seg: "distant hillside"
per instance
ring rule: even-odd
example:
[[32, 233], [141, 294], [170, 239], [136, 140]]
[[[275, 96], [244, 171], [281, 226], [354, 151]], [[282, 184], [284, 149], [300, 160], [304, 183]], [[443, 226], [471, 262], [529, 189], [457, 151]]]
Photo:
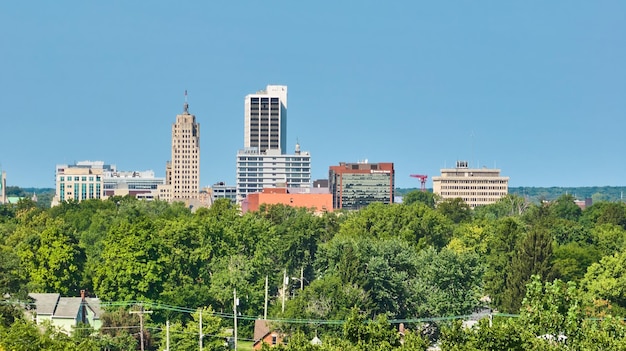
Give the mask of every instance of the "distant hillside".
[[23, 198], [32, 198], [33, 194], [36, 194], [37, 198], [39, 207], [48, 208], [50, 207], [52, 199], [55, 193], [55, 189], [51, 188], [22, 188], [15, 186], [7, 186], [6, 190], [7, 196], [13, 196]]
[[[553, 200], [564, 194], [572, 194], [576, 199], [583, 200], [590, 197], [594, 202], [603, 201], [623, 201], [626, 194], [626, 186], [615, 187], [611, 186], [604, 186], [602, 187], [509, 187], [509, 193], [518, 195], [529, 198], [532, 202], [543, 200]], [[420, 190], [417, 188], [396, 188], [396, 195], [401, 196], [413, 190]], [[427, 190], [432, 192], [432, 189]]]

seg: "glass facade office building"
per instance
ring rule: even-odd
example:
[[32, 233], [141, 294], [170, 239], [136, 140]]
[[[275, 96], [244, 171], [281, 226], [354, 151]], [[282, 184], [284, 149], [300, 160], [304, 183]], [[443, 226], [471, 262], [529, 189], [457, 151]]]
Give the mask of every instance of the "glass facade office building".
[[393, 202], [395, 190], [394, 191], [395, 175], [393, 167], [393, 163], [367, 163], [342, 163], [338, 166], [331, 166], [329, 170], [329, 190], [333, 195], [333, 208], [338, 209], [357, 210], [367, 206], [371, 203], [378, 202], [389, 204]]

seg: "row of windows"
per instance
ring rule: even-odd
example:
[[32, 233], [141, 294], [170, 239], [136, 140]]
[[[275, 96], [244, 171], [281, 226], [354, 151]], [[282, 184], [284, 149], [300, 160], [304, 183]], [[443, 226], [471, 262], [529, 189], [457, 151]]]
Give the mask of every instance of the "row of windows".
[[[277, 182], [281, 182], [285, 181], [284, 178], [279, 179], [279, 178], [265, 178], [264, 179], [258, 178], [239, 178], [237, 184], [239, 186], [243, 186], [247, 183], [249, 187], [255, 184], [262, 184], [266, 181]], [[310, 177], [302, 177], [300, 178], [287, 178], [287, 183], [310, 183]]]
[[175, 142], [178, 144], [188, 144], [192, 143], [194, 144], [196, 143], [196, 139], [190, 138], [184, 138], [176, 137], [175, 135]]
[[276, 168], [277, 167], [269, 168], [257, 168], [239, 167], [237, 173], [241, 174], [258, 172], [261, 173], [270, 173], [270, 171], [273, 173], [289, 173], [306, 172], [310, 172], [310, 168], [306, 167], [302, 168], [280, 167]]
[[[239, 166], [244, 166], [248, 165], [253, 166], [261, 166], [269, 162], [270, 162], [269, 157], [239, 157], [237, 161]], [[271, 161], [277, 161], [282, 164], [293, 165], [297, 165], [297, 166], [311, 163], [310, 162], [310, 157], [302, 156], [298, 157], [285, 157], [278, 160], [273, 156]], [[264, 162], [245, 162], [246, 160], [251, 161], [266, 161]], [[294, 163], [288, 163], [290, 162], [296, 162]], [[276, 164], [276, 162], [273, 163]]]
[[504, 186], [442, 186], [441, 189], [451, 189], [472, 190], [505, 190], [508, 188]]
[[[77, 201], [81, 200], [92, 199], [100, 199], [101, 189], [101, 184], [95, 184], [95, 194], [94, 191], [94, 183], [89, 184], [89, 192], [87, 192], [87, 184], [84, 183], [80, 184], [77, 183], [73, 184], [73, 193], [70, 191], [66, 192], [66, 188], [63, 182], [60, 186], [60, 191], [59, 195], [60, 201], [65, 201], [69, 198], [72, 198]], [[72, 189], [72, 186], [68, 184], [67, 188]]]
[[[244, 171], [246, 170], [251, 171], [261, 171], [270, 167], [262, 167], [265, 163], [245, 162], [239, 162], [238, 165], [239, 170]], [[309, 167], [311, 163], [285, 163], [279, 162], [278, 165], [275, 161], [271, 166], [277, 166], [281, 169], [292, 169], [296, 167], [300, 168], [301, 167]], [[276, 170], [276, 167], [272, 167], [272, 170]], [[268, 164], [265, 166], [269, 166], [269, 162]]]
[[476, 180], [453, 180], [441, 179], [441, 183], [444, 184], [507, 184], [509, 180], [488, 180], [484, 179]]
[[[70, 176], [64, 177], [66, 176], [60, 176], [60, 181], [62, 182], [66, 180], [69, 181], [82, 181], [84, 182], [88, 180], [91, 182], [92, 181], [94, 181], [94, 177], [92, 176], [86, 177], [88, 176]], [[101, 179], [101, 177], [100, 176], [96, 176], [95, 179], [96, 181], [100, 181]]]
[[443, 196], [449, 196], [466, 195], [487, 196], [495, 196], [499, 197], [506, 196], [508, 192], [441, 192], [442, 197]]

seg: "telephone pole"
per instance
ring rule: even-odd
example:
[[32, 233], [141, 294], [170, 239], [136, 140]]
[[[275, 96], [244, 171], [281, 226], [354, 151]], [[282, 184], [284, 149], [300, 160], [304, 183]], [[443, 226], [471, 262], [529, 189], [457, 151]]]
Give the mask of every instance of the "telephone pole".
[[202, 306], [199, 311], [199, 350], [202, 351], [203, 349], [203, 342], [202, 317]]
[[286, 268], [284, 271], [283, 281], [282, 298], [282, 311], [284, 314], [285, 306], [285, 299], [287, 287], [287, 277]]
[[133, 314], [138, 314], [140, 319], [140, 343], [141, 351], [144, 351], [144, 334], [143, 315], [145, 314], [149, 314], [154, 312], [152, 311], [145, 311], [143, 305], [141, 305], [141, 309], [138, 311], [131, 311], [128, 313]]
[[234, 350], [237, 350], [237, 336], [238, 338], [237, 331], [237, 307], [239, 303], [239, 301], [236, 294], [236, 289], [234, 289], [233, 292], [233, 309], [234, 315], [233, 313], [234, 319]]
[[264, 320], [268, 319], [267, 318], [268, 300], [268, 277], [266, 274], [265, 281], [265, 293], [264, 312]]

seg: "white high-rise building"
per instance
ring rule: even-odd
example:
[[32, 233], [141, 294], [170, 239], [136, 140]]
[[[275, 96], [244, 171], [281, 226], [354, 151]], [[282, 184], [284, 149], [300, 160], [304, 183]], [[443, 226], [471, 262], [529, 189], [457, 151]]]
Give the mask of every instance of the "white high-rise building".
[[268, 85], [266, 89], [245, 97], [244, 148], [237, 153], [236, 187], [237, 201], [241, 201], [250, 193], [260, 192], [265, 188], [285, 187], [290, 188], [299, 188], [299, 192], [310, 188], [311, 176], [311, 160], [309, 152], [300, 150], [298, 143], [293, 154], [286, 154], [287, 116], [287, 86], [277, 85]]
[[250, 94], [245, 97], [244, 147], [245, 148], [255, 148], [260, 152], [264, 152], [269, 149], [274, 150], [278, 150], [282, 153], [286, 152], [287, 101], [287, 86], [277, 85], [268, 85], [265, 90], [260, 91], [255, 94]]

